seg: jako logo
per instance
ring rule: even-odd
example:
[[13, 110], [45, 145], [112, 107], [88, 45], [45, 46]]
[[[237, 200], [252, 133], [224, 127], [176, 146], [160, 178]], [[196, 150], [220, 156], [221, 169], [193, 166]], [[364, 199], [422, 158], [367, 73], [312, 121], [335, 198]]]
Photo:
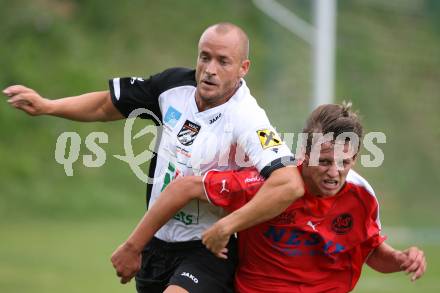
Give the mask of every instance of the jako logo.
[[262, 181], [264, 180], [263, 178], [259, 176], [255, 176], [255, 177], [246, 178], [244, 181], [245, 183], [249, 183]]
[[210, 118], [209, 124], [212, 124], [218, 120], [222, 115], [220, 112], [218, 115], [211, 119]]
[[197, 284], [198, 283], [198, 279], [191, 274], [186, 272], [184, 272], [180, 275], [183, 276], [190, 278], [193, 282]]

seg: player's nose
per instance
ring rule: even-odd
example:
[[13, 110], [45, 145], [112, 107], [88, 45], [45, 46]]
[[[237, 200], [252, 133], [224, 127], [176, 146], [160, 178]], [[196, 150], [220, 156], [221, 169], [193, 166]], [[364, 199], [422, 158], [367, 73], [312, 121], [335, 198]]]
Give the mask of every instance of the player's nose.
[[332, 162], [334, 163], [330, 165], [327, 171], [328, 176], [333, 177], [337, 177], [339, 173], [338, 170], [338, 168], [336, 162]]
[[217, 69], [217, 67], [214, 61], [209, 61], [205, 69], [205, 73], [210, 76], [215, 75], [216, 75]]

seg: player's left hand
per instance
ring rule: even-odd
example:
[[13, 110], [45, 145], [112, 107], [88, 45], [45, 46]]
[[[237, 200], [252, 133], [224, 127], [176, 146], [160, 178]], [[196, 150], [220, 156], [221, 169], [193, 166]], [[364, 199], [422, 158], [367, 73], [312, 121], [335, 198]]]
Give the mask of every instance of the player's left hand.
[[400, 267], [403, 272], [404, 270], [407, 274], [411, 274], [411, 281], [414, 281], [420, 278], [424, 274], [426, 270], [427, 264], [423, 251], [416, 247], [411, 247], [401, 252], [399, 258], [401, 259], [401, 263]]
[[227, 233], [220, 222], [218, 222], [204, 232], [202, 236], [202, 243], [213, 253], [218, 257], [224, 259], [228, 258], [227, 254], [228, 250], [226, 247], [229, 241], [231, 235]]

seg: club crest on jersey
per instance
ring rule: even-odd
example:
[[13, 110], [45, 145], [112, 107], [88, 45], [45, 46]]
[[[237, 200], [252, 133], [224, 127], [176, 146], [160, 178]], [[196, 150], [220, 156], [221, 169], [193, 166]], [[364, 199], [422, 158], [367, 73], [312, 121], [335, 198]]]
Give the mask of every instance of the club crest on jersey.
[[271, 130], [267, 129], [262, 129], [264, 130], [258, 130], [257, 132], [262, 148], [265, 149], [272, 147], [281, 145], [283, 143], [282, 142], [277, 133]]
[[177, 137], [180, 143], [186, 146], [192, 145], [192, 144], [199, 132], [201, 128], [201, 126], [192, 122], [188, 120], [186, 120], [181, 129], [177, 135]]
[[331, 227], [332, 229], [335, 233], [340, 235], [345, 234], [350, 231], [353, 225], [353, 218], [350, 213], [346, 213], [339, 215], [333, 219]]

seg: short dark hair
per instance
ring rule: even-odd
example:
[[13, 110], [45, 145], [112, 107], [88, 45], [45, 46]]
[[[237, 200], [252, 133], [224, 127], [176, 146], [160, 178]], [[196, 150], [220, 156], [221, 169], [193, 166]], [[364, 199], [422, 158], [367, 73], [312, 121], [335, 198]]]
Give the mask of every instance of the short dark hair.
[[317, 107], [310, 115], [302, 132], [307, 133], [307, 140], [306, 153], [309, 154], [312, 148], [313, 140], [313, 133], [321, 133], [324, 135], [332, 132], [334, 141], [340, 134], [349, 132], [357, 135], [359, 139], [358, 152], [363, 135], [363, 128], [358, 113], [351, 110], [352, 104], [351, 102], [343, 102], [342, 105], [336, 104], [327, 104]]

